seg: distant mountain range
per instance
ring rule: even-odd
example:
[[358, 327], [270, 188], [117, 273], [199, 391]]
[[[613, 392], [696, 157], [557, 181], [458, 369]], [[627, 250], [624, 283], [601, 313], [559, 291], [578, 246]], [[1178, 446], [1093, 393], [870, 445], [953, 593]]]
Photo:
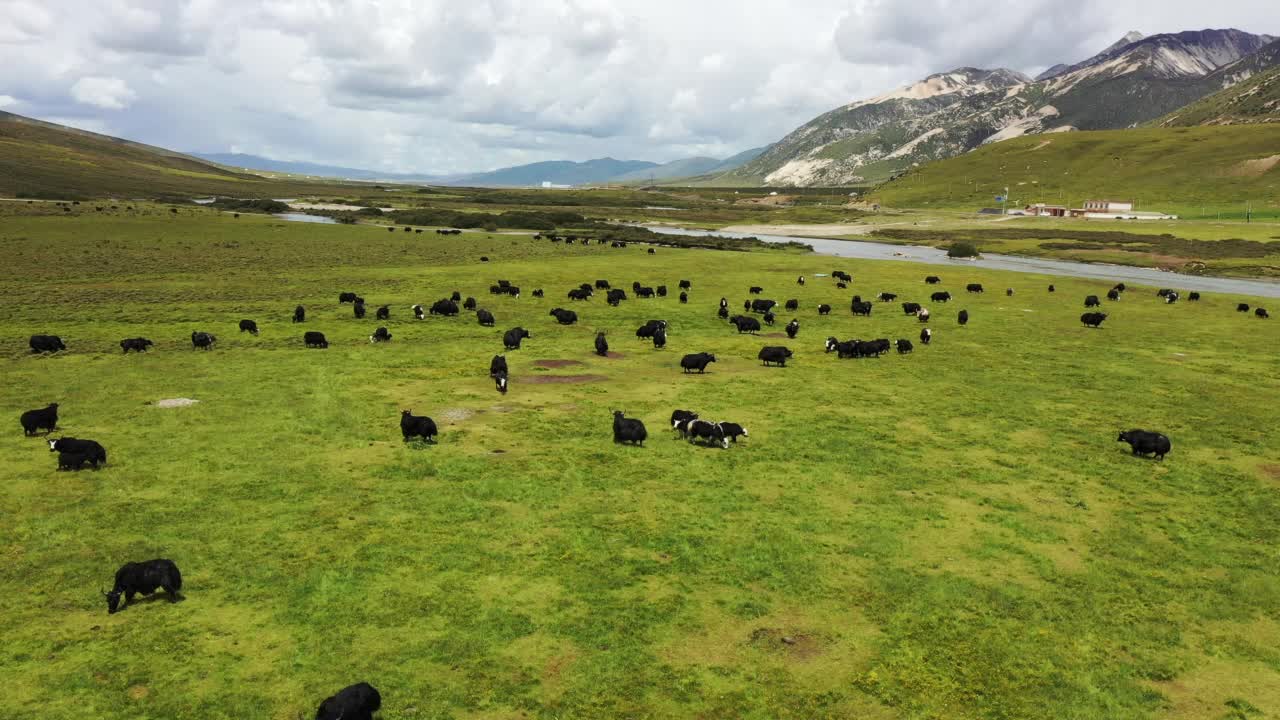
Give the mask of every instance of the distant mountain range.
[[539, 186], [546, 181], [556, 185], [579, 185], [605, 183], [641, 183], [727, 172], [757, 157], [766, 148], [755, 148], [726, 159], [697, 157], [678, 160], [662, 164], [645, 161], [630, 161], [602, 158], [582, 162], [562, 161], [548, 161], [499, 169], [490, 172], [450, 175], [437, 175], [394, 173], [306, 162], [282, 161], [254, 155], [235, 153], [188, 153], [193, 156], [228, 167], [253, 171], [283, 173], [354, 180], [490, 187], [520, 187]]
[[1274, 66], [1280, 53], [1274, 37], [1228, 29], [1145, 36], [1132, 32], [1102, 52], [1080, 63], [1056, 65], [1034, 80], [1012, 70], [964, 68], [938, 74], [880, 96], [835, 109], [801, 126], [754, 160], [723, 176], [726, 184], [785, 185], [859, 185], [882, 181], [920, 164], [952, 157], [984, 145], [1023, 135], [1076, 130], [1123, 129], [1154, 120]]

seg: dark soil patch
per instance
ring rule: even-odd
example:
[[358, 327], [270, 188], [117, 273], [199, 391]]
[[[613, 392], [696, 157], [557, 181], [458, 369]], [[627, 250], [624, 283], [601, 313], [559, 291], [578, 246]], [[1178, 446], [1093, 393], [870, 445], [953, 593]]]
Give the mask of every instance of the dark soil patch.
[[798, 660], [808, 660], [822, 653], [822, 644], [819, 639], [812, 636], [794, 632], [788, 632], [780, 629], [758, 628], [751, 633], [749, 641], [752, 645], [782, 651], [791, 657]]
[[763, 335], [763, 337], [770, 338], [785, 338], [788, 336], [784, 333], [770, 333]]
[[535, 360], [533, 364], [539, 367], [551, 369], [583, 365], [581, 361], [564, 359], [543, 359], [539, 360]]
[[598, 382], [608, 379], [601, 375], [566, 375], [564, 376], [536, 376], [528, 378], [524, 381], [528, 384], [578, 384]]
[[610, 359], [621, 359], [627, 356], [624, 354], [612, 351], [607, 352], [607, 357]]
[[1273, 481], [1280, 483], [1280, 464], [1266, 464], [1259, 467], [1263, 474]]

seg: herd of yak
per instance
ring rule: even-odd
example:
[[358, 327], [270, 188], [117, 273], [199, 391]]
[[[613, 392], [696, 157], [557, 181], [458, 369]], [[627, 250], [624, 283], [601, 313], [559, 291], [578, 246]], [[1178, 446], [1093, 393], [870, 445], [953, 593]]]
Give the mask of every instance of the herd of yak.
[[[171, 601], [178, 601], [183, 579], [176, 564], [167, 558], [127, 563], [117, 570], [111, 590], [103, 590], [109, 613], [117, 612], [139, 595], [150, 596], [163, 589]], [[705, 420], [693, 411], [678, 409], [670, 417], [671, 429], [689, 441], [727, 448], [749, 432], [739, 423]], [[317, 712], [316, 719], [367, 719], [382, 706], [379, 692], [366, 682], [347, 687], [323, 701]], [[104, 446], [92, 440], [63, 437], [48, 440], [49, 450], [58, 454], [58, 469], [72, 471], [105, 465], [108, 457]], [[913, 343], [907, 339], [841, 340], [830, 336], [824, 348], [842, 358], [878, 357], [896, 348], [898, 354], [912, 353]], [[776, 301], [761, 299], [744, 301], [744, 311], [752, 315], [730, 315], [728, 300], [721, 297], [718, 316], [743, 333], [754, 333], [775, 322]], [[493, 326], [493, 313], [478, 307], [475, 298], [463, 299], [458, 291], [425, 309], [419, 304], [411, 308], [417, 320], [428, 315], [457, 316], [461, 309], [475, 312], [480, 325]], [[1170, 439], [1161, 433], [1137, 429], [1120, 432], [1117, 441], [1128, 443], [1133, 454], [1162, 459], [1171, 449]], [[59, 407], [57, 403], [21, 414], [20, 422], [26, 435], [51, 434], [57, 429]], [[432, 418], [403, 410], [400, 423], [403, 439], [434, 443], [439, 430]], [[614, 442], [643, 446], [648, 434], [643, 422], [615, 410], [612, 428]], [[598, 290], [605, 291], [608, 304], [615, 306], [628, 298], [625, 290], [612, 288], [607, 280], [598, 280], [593, 284], [585, 283], [567, 293], [570, 300], [586, 301]], [[636, 336], [662, 348], [667, 343], [668, 322], [652, 319], [636, 330]], [[929, 310], [918, 303], [903, 302], [900, 308], [923, 325], [918, 338], [926, 346], [932, 339]], [[714, 354], [703, 352], [684, 355], [679, 362], [683, 373], [702, 372], [717, 359]], [[488, 371], [499, 392], [507, 393], [509, 378], [505, 355], [495, 355]], [[785, 366], [793, 351], [784, 346], [765, 346], [757, 356], [766, 365]], [[29, 340], [33, 352], [44, 353], [67, 350], [61, 337], [37, 334]], [[1086, 313], [1079, 318], [1086, 327], [1099, 328], [1108, 315], [1092, 309], [1103, 305], [1096, 295], [1085, 298]], [[502, 336], [505, 350], [518, 350], [523, 340], [532, 337], [528, 330], [516, 326]], [[155, 344], [147, 338], [129, 338], [119, 342], [123, 352], [145, 352]], [[338, 303], [351, 303], [356, 318], [365, 318], [365, 301], [353, 292], [341, 292]], [[193, 349], [211, 350], [216, 344], [216, 336], [197, 330], [190, 335]], [[631, 294], [642, 298], [667, 296], [666, 285], [650, 288], [634, 282]], [[302, 337], [307, 348], [327, 348], [329, 343], [321, 332], [309, 331]], [[504, 280], [490, 287], [491, 294], [520, 297], [520, 288]], [[549, 313], [559, 324], [572, 325], [578, 321], [577, 313], [558, 307]], [[855, 315], [870, 316], [874, 304], [854, 295], [850, 309]], [[594, 336], [595, 353], [606, 357], [610, 349], [604, 332]], [[382, 325], [370, 337], [370, 342], [388, 342], [393, 336]], [[257, 323], [247, 319], [239, 321], [239, 331], [258, 335]], [[1177, 302], [1181, 294], [1164, 288], [1157, 294], [1167, 303]], [[801, 324], [794, 318], [785, 327], [787, 338], [795, 339]], [[1126, 289], [1122, 282], [1106, 293], [1109, 300], [1118, 301]], [[687, 304], [691, 282], [681, 279], [679, 301]], [[946, 291], [932, 293], [931, 301], [944, 304], [953, 298]], [[851, 281], [849, 274], [837, 270], [831, 274], [841, 287]], [[294, 323], [306, 322], [306, 308], [298, 306], [291, 317]], [[390, 319], [390, 306], [383, 305], [374, 312], [378, 321]], [[876, 299], [883, 303], [894, 302], [896, 294], [881, 292]], [[782, 306], [788, 311], [799, 310], [799, 300], [791, 299]], [[980, 283], [966, 286], [968, 293], [984, 293]], [[957, 314], [959, 325], [970, 321], [967, 310]], [[1265, 308], [1252, 308], [1257, 318], [1269, 318]], [[829, 304], [816, 307], [820, 316], [831, 313]], [[931, 285], [941, 282], [938, 276], [928, 276], [924, 282]], [[1251, 308], [1242, 302], [1236, 310], [1247, 313]], [[748, 289], [755, 296], [764, 291], [758, 286]], [[1189, 293], [1188, 301], [1199, 300], [1199, 293]], [[543, 298], [543, 290], [535, 289], [532, 295]], [[796, 282], [802, 286], [807, 281], [802, 275]]]

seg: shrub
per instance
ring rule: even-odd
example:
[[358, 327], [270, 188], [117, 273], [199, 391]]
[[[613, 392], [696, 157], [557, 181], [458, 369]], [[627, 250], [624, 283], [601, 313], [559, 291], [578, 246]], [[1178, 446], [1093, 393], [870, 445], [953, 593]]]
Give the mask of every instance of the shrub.
[[971, 243], [965, 242], [954, 242], [948, 247], [947, 256], [953, 258], [975, 258], [980, 256], [978, 248]]

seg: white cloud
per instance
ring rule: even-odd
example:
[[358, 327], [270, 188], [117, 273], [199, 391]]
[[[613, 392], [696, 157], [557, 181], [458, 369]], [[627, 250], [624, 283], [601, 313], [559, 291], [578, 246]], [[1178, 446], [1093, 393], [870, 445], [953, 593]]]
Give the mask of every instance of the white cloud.
[[1084, 58], [1133, 29], [1149, 33], [1227, 26], [1280, 35], [1280, 8], [1253, 0], [1220, 0], [1210, 5], [1190, 0], [1138, 0], [1110, 4], [1089, 0], [1067, 6], [1041, 0], [1005, 7], [964, 0], [805, 0], [802, 13], [791, 4], [748, 0], [201, 0], [0, 0], [0, 94], [14, 99], [25, 114], [103, 124], [128, 137], [181, 150], [228, 150], [394, 171], [457, 172], [549, 159], [610, 156], [663, 161], [694, 154], [725, 155], [772, 141], [824, 111], [958, 65], [1003, 65], [1025, 71]]
[[18, 105], [19, 101], [15, 98], [9, 95], [0, 95], [0, 108], [12, 107]]
[[92, 76], [81, 78], [71, 88], [71, 96], [79, 103], [109, 110], [121, 110], [126, 108], [136, 99], [137, 95], [122, 79], [114, 77], [97, 77]]

